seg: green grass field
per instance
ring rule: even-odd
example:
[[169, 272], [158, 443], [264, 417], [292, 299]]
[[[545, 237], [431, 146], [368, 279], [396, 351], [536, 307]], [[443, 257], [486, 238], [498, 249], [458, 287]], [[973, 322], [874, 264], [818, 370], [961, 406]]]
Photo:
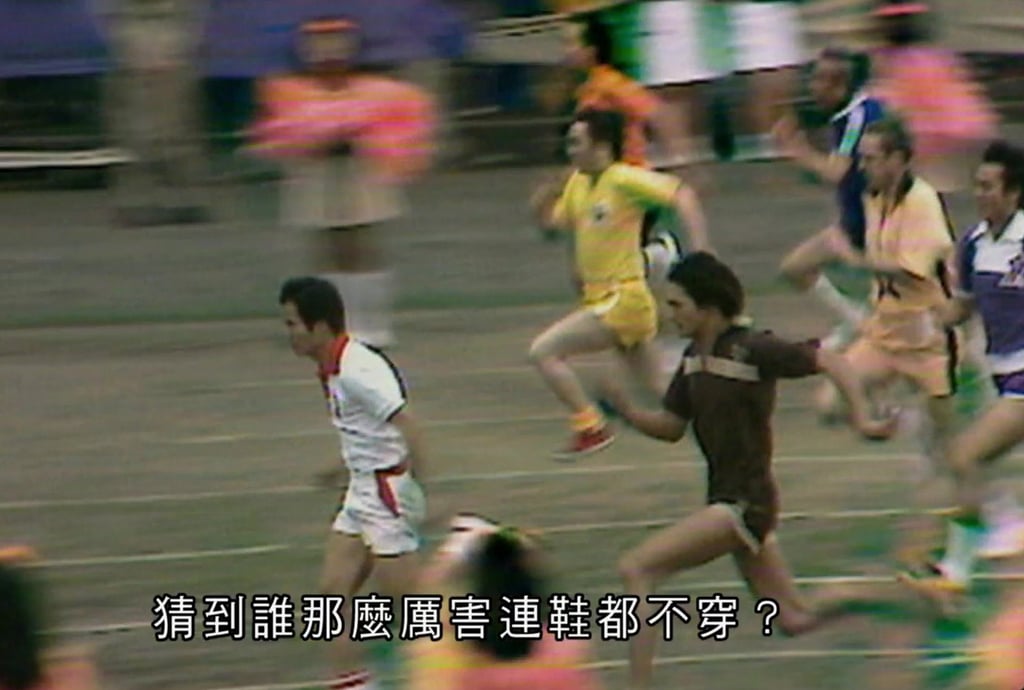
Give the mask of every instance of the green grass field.
[[[151, 690], [301, 687], [324, 676], [324, 644], [297, 640], [157, 642], [152, 628], [154, 596], [183, 593], [199, 598], [209, 595], [313, 594], [336, 493], [308, 488], [310, 475], [338, 456], [311, 364], [293, 358], [280, 325], [271, 316], [279, 278], [301, 267], [297, 238], [276, 228], [274, 206], [253, 189], [232, 189], [217, 194], [223, 223], [213, 227], [115, 231], [105, 223], [106, 200], [94, 194], [27, 194], [8, 197], [9, 222], [0, 231], [6, 278], [1, 297], [0, 378], [4, 397], [0, 543], [23, 541], [38, 547], [45, 560], [39, 571], [52, 603], [50, 624], [61, 640], [90, 642], [112, 687]], [[407, 377], [414, 408], [425, 421], [438, 501], [546, 532], [558, 590], [595, 598], [622, 591], [614, 569], [618, 556], [653, 528], [702, 505], [704, 467], [691, 441], [667, 447], [625, 431], [609, 450], [572, 466], [554, 463], [548, 457], [567, 431], [563, 414], [524, 360], [530, 339], [572, 302], [560, 248], [542, 243], [526, 221], [521, 204], [537, 171], [499, 171], [445, 177], [413, 195], [420, 211], [392, 235], [402, 283], [404, 311], [399, 321], [400, 344], [393, 357]], [[783, 384], [776, 424], [777, 468], [786, 516], [780, 537], [793, 571], [810, 586], [837, 575], [862, 578], [895, 598], [890, 551], [896, 532], [909, 488], [910, 439], [866, 445], [846, 429], [820, 427], [809, 410], [810, 382]], [[927, 677], [918, 665], [937, 644], [927, 612], [911, 600], [876, 618], [858, 618], [799, 640], [762, 635], [762, 621], [728, 561], [672, 579], [664, 593], [739, 596], [739, 624], [726, 641], [702, 641], [693, 622], [660, 648], [659, 687], [770, 688], [913, 688]], [[795, 337], [821, 334], [829, 324], [813, 301], [770, 290], [782, 251], [827, 220], [828, 202], [822, 190], [797, 186], [775, 166], [721, 167], [715, 192], [706, 198], [716, 244], [757, 294], [750, 311], [760, 324]], [[611, 687], [622, 686], [625, 645], [597, 640], [593, 653]], [[1019, 461], [1005, 469], [1022, 490]], [[1020, 564], [1008, 563], [991, 572], [1012, 575]], [[965, 223], [970, 208], [960, 199], [956, 211]]]

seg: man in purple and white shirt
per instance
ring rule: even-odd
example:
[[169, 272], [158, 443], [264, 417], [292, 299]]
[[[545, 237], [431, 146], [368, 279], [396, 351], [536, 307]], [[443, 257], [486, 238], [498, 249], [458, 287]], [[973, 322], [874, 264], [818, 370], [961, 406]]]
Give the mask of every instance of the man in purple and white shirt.
[[965, 591], [984, 539], [999, 535], [1014, 541], [1005, 548], [1007, 555], [1024, 550], [1024, 520], [1019, 515], [1009, 520], [984, 509], [985, 487], [983, 472], [986, 466], [1024, 441], [1024, 150], [1001, 141], [989, 145], [975, 176], [975, 196], [983, 220], [963, 237], [959, 250], [960, 290], [938, 317], [948, 325], [962, 323], [976, 311], [982, 318], [987, 339], [987, 357], [999, 398], [952, 442], [949, 453], [956, 480], [958, 512], [951, 518], [945, 557], [934, 569], [937, 577], [920, 578], [907, 574], [903, 581], [932, 596]]

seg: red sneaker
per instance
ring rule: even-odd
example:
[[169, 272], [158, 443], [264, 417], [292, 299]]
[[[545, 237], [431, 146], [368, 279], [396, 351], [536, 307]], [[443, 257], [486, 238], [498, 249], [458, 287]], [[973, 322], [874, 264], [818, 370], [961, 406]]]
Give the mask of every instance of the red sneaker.
[[595, 453], [606, 448], [614, 442], [615, 435], [606, 424], [600, 428], [576, 432], [572, 435], [567, 446], [563, 449], [554, 453], [554, 458], [558, 460], [571, 460]]

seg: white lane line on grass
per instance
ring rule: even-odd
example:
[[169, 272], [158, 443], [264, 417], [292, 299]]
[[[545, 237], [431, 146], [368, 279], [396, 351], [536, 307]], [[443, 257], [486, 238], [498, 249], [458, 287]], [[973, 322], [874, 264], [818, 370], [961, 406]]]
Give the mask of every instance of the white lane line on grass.
[[[315, 428], [272, 432], [241, 432], [229, 434], [215, 434], [175, 437], [174, 438], [155, 436], [151, 441], [164, 445], [213, 445], [260, 441], [291, 440], [303, 438], [333, 437], [336, 433], [327, 426], [319, 426]], [[483, 426], [504, 426], [522, 424], [565, 423], [566, 415], [550, 413], [535, 415], [507, 415], [488, 417], [424, 420], [420, 425], [426, 428], [467, 428]], [[792, 403], [777, 406], [778, 411], [790, 411], [811, 409], [808, 404]]]
[[[161, 554], [142, 554], [73, 559], [48, 560], [37, 563], [34, 567], [54, 569], [110, 565], [169, 562], [258, 555], [294, 550], [317, 550], [322, 548], [322, 544], [276, 544], [237, 548], [165, 553]], [[652, 520], [629, 520], [592, 523], [576, 523], [560, 524], [537, 528], [536, 532], [547, 535], [582, 533], [596, 531], [643, 529], [665, 526], [674, 523], [678, 517]], [[779, 518], [784, 521], [835, 520], [861, 520], [915, 515], [915, 511], [903, 509], [868, 509], [825, 512], [798, 512], [782, 513]], [[944, 515], [948, 510], [926, 511], [932, 515]]]
[[[780, 515], [780, 519], [787, 521], [827, 520], [855, 520], [900, 517], [919, 514], [918, 511], [903, 509], [854, 509], [838, 511], [813, 511], [785, 512]], [[673, 518], [642, 520], [632, 520], [586, 523], [570, 523], [538, 528], [534, 531], [544, 534], [568, 534], [595, 531], [606, 531], [624, 529], [637, 529], [667, 526], [677, 521], [681, 515]], [[941, 515], [949, 513], [949, 509], [924, 511], [930, 515]]]
[[[287, 485], [276, 487], [185, 493], [157, 494], [89, 499], [37, 499], [0, 502], [0, 511], [68, 507], [92, 507], [110, 505], [128, 505], [281, 495], [303, 494], [326, 491], [339, 492], [345, 488], [321, 489], [303, 485]], [[551, 469], [454, 474], [435, 478], [430, 484], [457, 484], [469, 482], [505, 481], [519, 479], [547, 479], [561, 477], [588, 476], [686, 469], [701, 470], [705, 467], [699, 456], [690, 455], [681, 457], [678, 461], [644, 464], [625, 464], [573, 467], [565, 467], [552, 464]], [[904, 453], [783, 455], [774, 459], [773, 463], [780, 466], [804, 464], [836, 465], [849, 463], [886, 464], [911, 459], [913, 452]], [[1024, 457], [1018, 454], [1011, 458]]]
[[[897, 584], [894, 576], [847, 575], [849, 576], [831, 576], [799, 577], [794, 580], [797, 585]], [[152, 629], [152, 622], [124, 622], [110, 624], [87, 626], [70, 626], [51, 631], [56, 634], [96, 635]], [[711, 591], [744, 590], [747, 586], [745, 582], [736, 580], [698, 582], [686, 585], [680, 585], [679, 589], [687, 591]], [[975, 581], [1024, 582], [1024, 572], [1020, 573], [998, 573], [990, 574], [980, 573], [973, 576]], [[618, 583], [612, 587], [599, 589], [593, 587], [589, 592], [593, 594], [618, 587]]]
[[226, 549], [148, 554], [142, 554], [87, 558], [46, 560], [29, 566], [49, 569], [145, 563], [158, 563], [230, 557], [236, 557], [268, 554], [294, 549], [291, 545], [279, 544]]
[[[933, 648], [854, 649], [827, 648], [815, 650], [787, 650], [684, 655], [655, 658], [654, 665], [659, 666], [692, 665], [710, 663], [802, 661], [846, 658], [869, 659], [893, 659], [926, 657], [939, 651]], [[214, 690], [304, 690], [308, 688], [320, 688], [330, 684], [329, 680], [310, 680], [310, 681], [263, 685], [235, 686], [220, 687]], [[626, 658], [584, 663], [581, 667], [588, 670], [600, 671], [627, 668], [629, 663]], [[942, 650], [944, 654], [953, 655], [960, 660], [970, 659], [976, 657], [976, 650], [966, 647], [949, 647]], [[402, 677], [395, 680], [406, 680]]]

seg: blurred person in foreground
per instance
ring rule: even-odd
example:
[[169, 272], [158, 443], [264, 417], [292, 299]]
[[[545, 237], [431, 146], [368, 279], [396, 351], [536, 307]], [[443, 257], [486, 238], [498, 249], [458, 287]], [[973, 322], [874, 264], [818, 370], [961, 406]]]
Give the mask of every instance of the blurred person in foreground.
[[474, 515], [460, 515], [453, 520], [451, 532], [428, 566], [420, 588], [424, 593], [446, 597], [463, 596], [469, 592], [490, 602], [489, 618], [482, 639], [455, 640], [447, 600], [442, 607], [445, 622], [439, 640], [420, 639], [408, 644], [409, 689], [414, 690], [601, 690], [596, 674], [585, 669], [589, 645], [578, 639], [558, 639], [550, 629], [544, 627], [535, 639], [518, 639], [504, 635], [498, 613], [506, 604], [502, 598], [535, 600], [540, 604], [548, 600], [545, 569], [539, 544], [527, 534]]
[[31, 549], [20, 547], [0, 548], [0, 690], [100, 690], [99, 674], [89, 652], [83, 648], [69, 647], [44, 648], [43, 619], [35, 583], [23, 565], [37, 559]]
[[299, 70], [294, 74], [272, 76], [261, 83], [258, 92], [263, 113], [253, 129], [254, 153], [279, 159], [285, 170], [282, 205], [284, 225], [308, 233], [313, 267], [335, 285], [345, 300], [349, 332], [368, 345], [384, 348], [395, 344], [392, 315], [395, 292], [394, 276], [381, 235], [402, 214], [401, 186], [426, 171], [432, 158], [435, 120], [434, 100], [418, 87], [387, 77], [360, 72], [354, 65], [360, 44], [359, 27], [345, 18], [327, 18], [303, 23], [298, 39]]

